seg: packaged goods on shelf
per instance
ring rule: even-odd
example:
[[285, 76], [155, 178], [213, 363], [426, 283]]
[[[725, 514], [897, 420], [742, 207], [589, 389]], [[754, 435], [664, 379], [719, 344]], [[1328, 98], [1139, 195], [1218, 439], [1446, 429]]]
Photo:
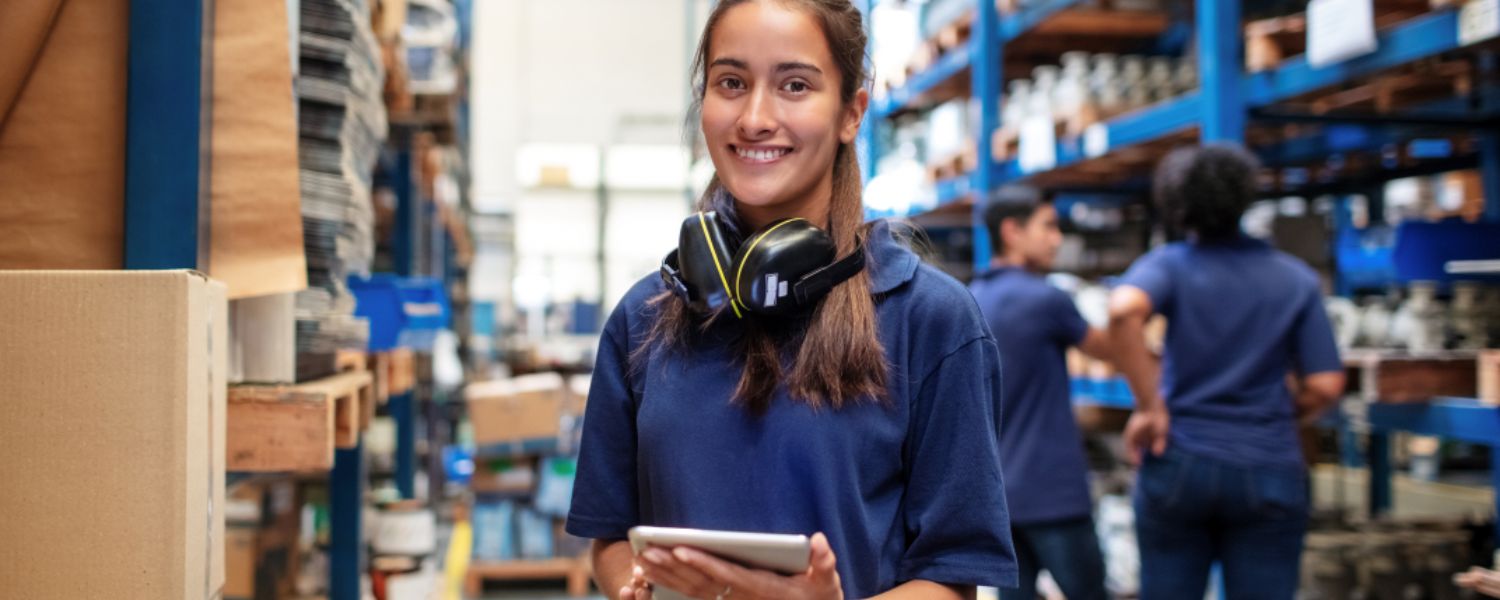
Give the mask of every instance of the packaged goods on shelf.
[[489, 494], [513, 496], [530, 495], [536, 489], [537, 479], [535, 460], [529, 457], [507, 458], [491, 457], [475, 457], [474, 468], [469, 484], [471, 490], [478, 494]]
[[408, 70], [408, 84], [411, 92], [417, 94], [452, 94], [458, 87], [458, 69], [452, 56], [457, 50], [459, 26], [452, 4], [446, 0], [409, 0], [406, 21], [401, 30], [401, 37], [406, 49], [405, 64]]
[[225, 445], [227, 309], [226, 286], [190, 271], [0, 272], [0, 311], [12, 316], [0, 324], [0, 374], [8, 393], [0, 428], [7, 456], [1, 463], [0, 520], [0, 559], [6, 566], [4, 596], [22, 598], [202, 599], [219, 595], [225, 579]]
[[541, 513], [560, 518], [566, 517], [571, 504], [577, 467], [577, 459], [560, 457], [543, 458], [539, 466], [537, 490], [534, 502], [536, 509]]
[[1057, 125], [1062, 136], [1074, 137], [1082, 135], [1089, 126], [1117, 115], [1171, 100], [1198, 89], [1198, 74], [1195, 58], [1188, 56], [1179, 58], [1156, 56], [1097, 54], [1076, 51], [1062, 54], [1059, 65], [1040, 65], [1033, 70], [1032, 77], [1011, 80], [1001, 108], [1000, 127], [991, 143], [998, 161], [1014, 157], [1021, 132], [1026, 124], [1040, 120]]
[[518, 556], [516, 544], [516, 528], [515, 524], [516, 502], [511, 500], [494, 502], [478, 502], [473, 508], [471, 517], [473, 525], [474, 538], [473, 543], [473, 555], [476, 559], [488, 561], [502, 561], [515, 560]]

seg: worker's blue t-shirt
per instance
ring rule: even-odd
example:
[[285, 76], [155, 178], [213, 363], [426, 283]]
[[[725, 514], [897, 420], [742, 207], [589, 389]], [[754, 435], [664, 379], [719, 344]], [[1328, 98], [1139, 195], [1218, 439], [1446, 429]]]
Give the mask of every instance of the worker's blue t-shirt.
[[999, 347], [1003, 371], [1004, 414], [1001, 422], [1000, 453], [1012, 522], [1020, 525], [1087, 517], [1092, 509], [1083, 441], [1073, 413], [1065, 350], [1080, 343], [1089, 329], [1070, 297], [1038, 275], [1014, 266], [983, 273], [969, 286]]
[[623, 539], [635, 524], [776, 533], [824, 533], [830, 538], [847, 598], [868, 598], [914, 578], [958, 585], [1013, 586], [1017, 575], [997, 446], [1000, 375], [996, 346], [964, 286], [920, 261], [881, 224], [869, 235], [869, 268], [876, 303], [878, 336], [890, 365], [886, 403], [868, 400], [840, 409], [814, 410], [779, 386], [767, 413], [758, 419], [730, 401], [742, 367], [728, 347], [738, 325], [730, 319], [692, 341], [682, 353], [653, 347], [650, 362], [633, 372], [626, 361], [646, 334], [654, 312], [647, 301], [665, 288], [654, 274], [638, 283], [615, 308], [604, 329], [587, 407], [574, 497], [566, 531], [590, 539]]
[[1149, 294], [1154, 311], [1166, 317], [1168, 323], [1162, 368], [1161, 390], [1170, 414], [1169, 445], [1231, 463], [1251, 465], [1302, 465], [1293, 401], [1286, 379], [1289, 373], [1308, 374], [1343, 370], [1323, 300], [1318, 275], [1304, 263], [1255, 239], [1239, 237], [1227, 241], [1174, 243], [1154, 250], [1136, 262], [1119, 283], [1136, 287]]

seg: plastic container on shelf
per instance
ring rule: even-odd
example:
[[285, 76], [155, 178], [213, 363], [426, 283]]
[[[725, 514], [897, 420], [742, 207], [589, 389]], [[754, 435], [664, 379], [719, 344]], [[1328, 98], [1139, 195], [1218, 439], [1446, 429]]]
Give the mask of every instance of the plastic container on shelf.
[[406, 278], [388, 274], [375, 274], [368, 278], [351, 276], [348, 284], [356, 299], [355, 315], [368, 319], [370, 323], [370, 340], [368, 350], [378, 352], [403, 347], [418, 349], [430, 349], [438, 332], [448, 326], [451, 310], [441, 281], [433, 278]]
[[1017, 79], [1010, 82], [1009, 93], [1005, 96], [1001, 120], [1002, 127], [1018, 127], [1029, 113], [1029, 103], [1033, 88], [1031, 79]]
[[1035, 68], [1033, 72], [1033, 87], [1028, 106], [1028, 117], [1049, 116], [1053, 114], [1056, 90], [1059, 82], [1061, 72], [1059, 67], [1052, 65], [1043, 65]]
[[1062, 68], [1058, 85], [1054, 93], [1056, 110], [1062, 115], [1072, 115], [1080, 111], [1091, 100], [1090, 87], [1089, 54], [1085, 52], [1075, 51], [1062, 54]]

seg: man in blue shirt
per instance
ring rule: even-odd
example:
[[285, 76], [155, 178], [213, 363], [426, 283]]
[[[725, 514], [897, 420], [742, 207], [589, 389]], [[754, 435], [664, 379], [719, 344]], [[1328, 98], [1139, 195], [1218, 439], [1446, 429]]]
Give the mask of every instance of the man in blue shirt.
[[1004, 597], [1031, 600], [1037, 597], [1036, 582], [1040, 570], [1047, 569], [1069, 600], [1106, 599], [1103, 562], [1094, 526], [1083, 442], [1073, 414], [1064, 352], [1074, 346], [1092, 356], [1106, 359], [1108, 346], [1104, 332], [1089, 327], [1068, 295], [1047, 283], [1044, 276], [1051, 268], [1062, 239], [1055, 207], [1034, 188], [1011, 186], [998, 190], [984, 213], [995, 251], [991, 270], [977, 277], [969, 287], [999, 345], [1005, 406], [1001, 421], [1000, 452], [1020, 576], [1020, 588], [1003, 592]]

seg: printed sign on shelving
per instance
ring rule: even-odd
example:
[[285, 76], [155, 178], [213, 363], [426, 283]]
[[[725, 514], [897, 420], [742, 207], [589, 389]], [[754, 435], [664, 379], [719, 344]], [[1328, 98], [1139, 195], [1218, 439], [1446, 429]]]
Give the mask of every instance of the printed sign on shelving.
[[1314, 67], [1321, 67], [1340, 62], [1375, 51], [1378, 46], [1375, 29], [1373, 0], [1312, 0], [1307, 6], [1307, 62]]

